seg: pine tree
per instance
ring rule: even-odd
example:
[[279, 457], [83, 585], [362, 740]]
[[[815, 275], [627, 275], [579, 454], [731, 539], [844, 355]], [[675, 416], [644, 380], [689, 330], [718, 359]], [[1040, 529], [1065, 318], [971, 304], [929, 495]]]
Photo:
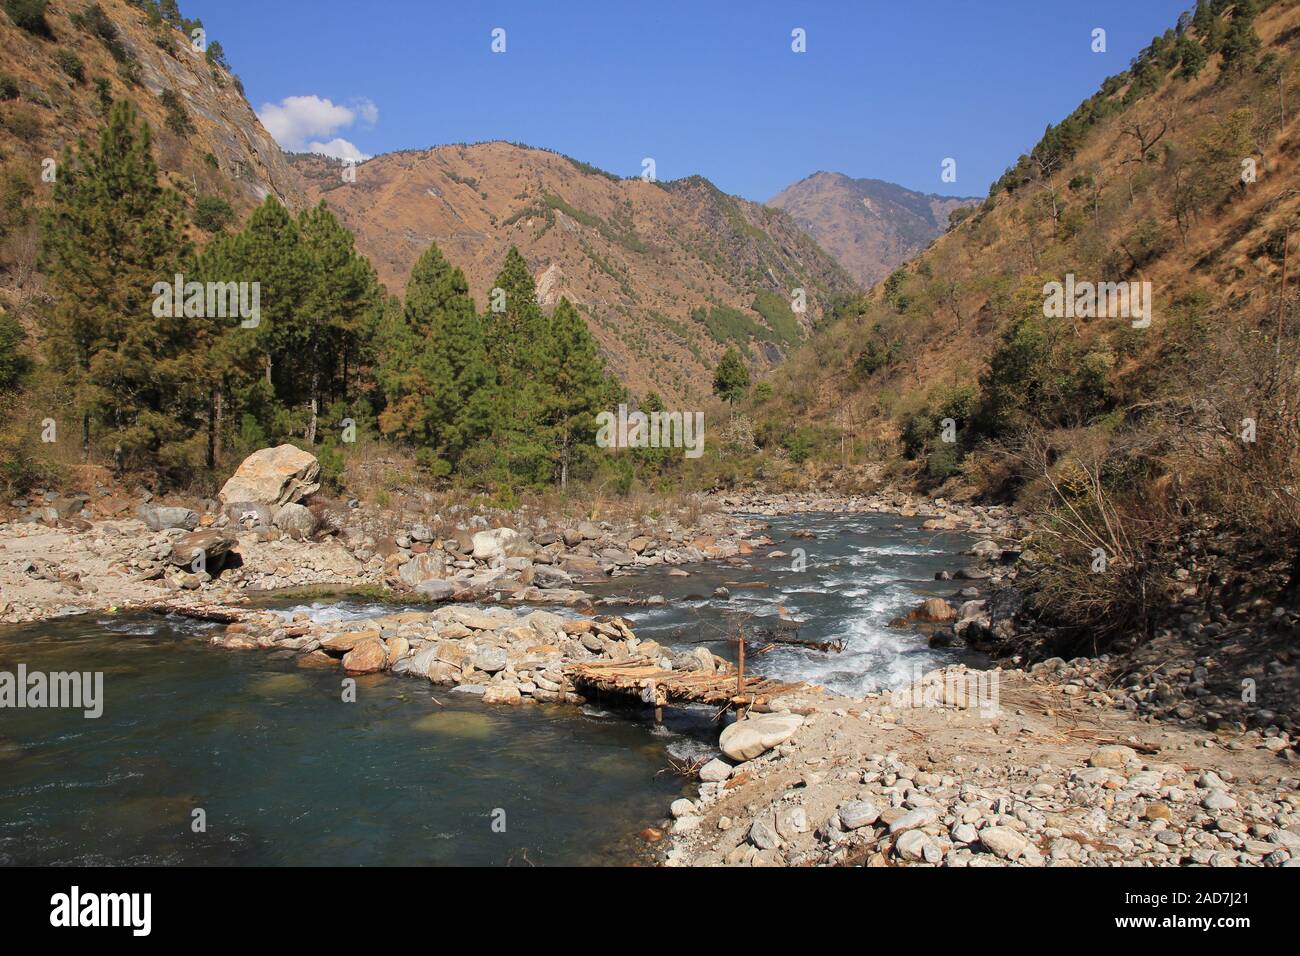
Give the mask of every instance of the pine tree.
[[489, 296], [489, 307], [485, 317], [485, 343], [499, 386], [494, 441], [498, 451], [497, 466], [510, 476], [532, 483], [548, 481], [551, 464], [543, 433], [545, 405], [544, 347], [548, 333], [548, 322], [537, 299], [535, 283], [522, 255], [512, 245]]
[[0, 392], [8, 391], [17, 385], [26, 368], [26, 362], [20, 350], [25, 334], [17, 319], [8, 312], [0, 311]]
[[[661, 472], [669, 460], [670, 451], [667, 446], [656, 447], [648, 447], [637, 450], [637, 457], [644, 462], [652, 472]], [[639, 410], [649, 417], [654, 413], [665, 411], [666, 407], [663, 401], [656, 391], [651, 391], [639, 402]]]
[[489, 307], [486, 316], [486, 345], [502, 384], [507, 387], [535, 372], [539, 365], [539, 334], [544, 327], [544, 315], [538, 302], [535, 283], [523, 257], [515, 247], [511, 246], [489, 297]]
[[579, 313], [566, 298], [561, 298], [551, 316], [543, 350], [542, 399], [543, 405], [542, 419], [547, 444], [562, 487], [566, 487], [571, 467], [584, 450], [589, 454], [594, 447], [597, 414], [608, 402], [611, 395], [611, 383], [605, 372], [596, 343]]
[[302, 238], [296, 221], [274, 197], [269, 197], [250, 216], [243, 230], [234, 236], [215, 238], [204, 251], [197, 270], [201, 281], [222, 283], [245, 282], [258, 291], [259, 313], [256, 317], [208, 317], [203, 325], [207, 336], [209, 384], [215, 391], [211, 402], [215, 445], [220, 449], [226, 435], [232, 435], [239, 453], [310, 432], [315, 376], [330, 345], [329, 321], [309, 309], [318, 276], [311, 251]]
[[729, 348], [720, 361], [715, 372], [713, 390], [715, 394], [732, 404], [743, 398], [750, 385], [750, 374], [739, 353], [733, 348]]
[[1252, 25], [1252, 19], [1248, 12], [1239, 10], [1233, 16], [1227, 28], [1220, 50], [1222, 57], [1221, 71], [1234, 71], [1240, 73], [1252, 64], [1261, 46], [1261, 42]]
[[312, 412], [306, 435], [308, 444], [316, 442], [317, 419], [324, 397], [340, 395], [346, 404], [353, 386], [358, 363], [369, 346], [383, 301], [384, 292], [368, 260], [356, 253], [353, 238], [322, 201], [316, 208], [302, 213], [298, 224], [304, 248], [311, 262], [310, 288], [304, 306], [308, 328], [309, 399]]
[[192, 327], [178, 308], [171, 314], [154, 316], [155, 283], [170, 283], [190, 252], [181, 232], [178, 196], [158, 185], [158, 170], [151, 153], [151, 133], [128, 102], [115, 103], [95, 149], [79, 141], [75, 157], [65, 150], [51, 206], [44, 219], [42, 252], [51, 301], [47, 344], [52, 368], [61, 373], [72, 405], [81, 419], [83, 456], [89, 457], [93, 425], [101, 427], [103, 440], [113, 447], [117, 466], [151, 467], [164, 460], [183, 465], [185, 443], [192, 434], [185, 404], [194, 395], [187, 363]]
[[495, 376], [484, 351], [482, 323], [475, 310], [463, 272], [446, 261], [434, 244], [416, 262], [407, 289], [406, 304], [400, 318], [387, 314], [380, 334], [385, 352], [378, 375], [389, 404], [380, 419], [381, 431], [421, 445], [423, 459], [437, 474], [448, 474], [468, 448], [491, 432], [495, 410]]

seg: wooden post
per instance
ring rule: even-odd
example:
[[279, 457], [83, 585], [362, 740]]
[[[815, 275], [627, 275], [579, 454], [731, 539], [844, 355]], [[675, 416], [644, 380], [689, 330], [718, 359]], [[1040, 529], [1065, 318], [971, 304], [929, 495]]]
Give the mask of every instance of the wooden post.
[[739, 631], [738, 652], [737, 694], [737, 697], [743, 696], [744, 680], [745, 652], [745, 643], [743, 630]]

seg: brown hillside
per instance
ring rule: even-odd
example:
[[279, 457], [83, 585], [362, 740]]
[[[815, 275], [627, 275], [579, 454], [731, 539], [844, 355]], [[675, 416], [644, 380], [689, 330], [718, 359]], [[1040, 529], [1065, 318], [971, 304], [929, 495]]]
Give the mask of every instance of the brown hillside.
[[[1042, 315], [1043, 284], [1069, 273], [1093, 281], [1151, 281], [1155, 298], [1152, 328], [1138, 331], [1119, 320], [1083, 319], [1071, 324], [1069, 334], [1108, 367], [1113, 384], [1146, 382], [1173, 369], [1163, 364], [1179, 303], [1200, 293], [1214, 322], [1270, 335], [1276, 325], [1284, 229], [1291, 226], [1291, 281], [1283, 313], [1293, 323], [1295, 300], [1300, 100], [1295, 89], [1300, 46], [1300, 10], [1293, 2], [1272, 5], [1254, 23], [1263, 45], [1248, 67], [1221, 72], [1221, 55], [1214, 54], [1195, 79], [1180, 78], [1175, 68], [1161, 73], [1156, 88], [1126, 102], [1131, 76], [1094, 98], [1098, 120], [1086, 131], [1076, 153], [1044, 174], [1029, 157], [1012, 170], [978, 211], [907, 266], [905, 281], [891, 293], [884, 284], [875, 287], [854, 315], [823, 330], [773, 377], [774, 397], [762, 407], [765, 416], [852, 429], [864, 454], [870, 441], [892, 438], [909, 413], [963, 386], [974, 386], [1010, 321], [1022, 315]], [[1239, 181], [1244, 159], [1254, 159], [1259, 173], [1253, 185]], [[1148, 139], [1161, 134], [1140, 161], [1139, 134]], [[890, 355], [889, 361], [863, 362], [867, 352]]]
[[[400, 292], [418, 255], [435, 241], [450, 261], [464, 269], [481, 309], [509, 246], [517, 245], [533, 269], [545, 305], [566, 296], [581, 309], [613, 372], [637, 395], [653, 389], [678, 401], [699, 401], [709, 394], [714, 366], [727, 345], [738, 345], [758, 368], [771, 367], [819, 321], [833, 298], [855, 288], [847, 274], [782, 212], [727, 195], [699, 176], [664, 184], [620, 179], [556, 153], [499, 142], [385, 154], [355, 167], [355, 182], [345, 182], [340, 164], [316, 155], [293, 157], [311, 186], [311, 199], [324, 198], [356, 236], [358, 249], [370, 257], [389, 290]], [[790, 310], [792, 289], [806, 289], [807, 311], [797, 317]], [[692, 317], [693, 310], [727, 306], [709, 324]], [[762, 295], [767, 318], [752, 307]]]
[[818, 172], [784, 189], [768, 201], [768, 205], [786, 211], [865, 288], [885, 278], [894, 269], [914, 257], [947, 229], [951, 211], [979, 203], [979, 198], [958, 198], [920, 193], [877, 179], [854, 179], [839, 173]]

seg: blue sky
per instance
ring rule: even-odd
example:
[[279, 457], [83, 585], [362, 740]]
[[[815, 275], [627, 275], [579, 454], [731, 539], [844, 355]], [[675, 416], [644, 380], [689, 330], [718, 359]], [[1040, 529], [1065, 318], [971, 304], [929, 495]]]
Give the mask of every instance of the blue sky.
[[[452, 142], [503, 139], [548, 147], [622, 175], [640, 175], [643, 157], [653, 157], [660, 180], [701, 173], [726, 191], [761, 201], [818, 169], [883, 179], [926, 192], [979, 196], [1051, 123], [1061, 118], [1177, 19], [1193, 0], [963, 0], [825, 0], [799, 3], [770, 0], [657, 0], [649, 3], [525, 0], [181, 0], [185, 15], [202, 18], [210, 38], [220, 40], [255, 109], [272, 104], [266, 118], [282, 145], [364, 155]], [[941, 162], [949, 156], [957, 160], [957, 182], [940, 181]], [[806, 53], [791, 52], [791, 30], [806, 30]], [[1092, 30], [1105, 28], [1107, 52], [1091, 52]], [[505, 29], [506, 52], [491, 52], [493, 29]]]

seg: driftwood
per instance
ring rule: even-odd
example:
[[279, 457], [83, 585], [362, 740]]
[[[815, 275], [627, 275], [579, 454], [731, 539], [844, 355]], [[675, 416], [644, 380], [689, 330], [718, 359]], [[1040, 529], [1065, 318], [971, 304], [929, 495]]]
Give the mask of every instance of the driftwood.
[[160, 614], [173, 614], [198, 620], [230, 624], [243, 621], [253, 612], [248, 609], [217, 605], [200, 606], [168, 601], [159, 601], [134, 605], [123, 609], [131, 611], [144, 611]]
[[725, 634], [716, 633], [712, 636], [700, 636], [700, 628], [688, 626], [678, 627], [673, 633], [673, 643], [678, 644], [701, 644], [719, 641], [735, 644], [742, 637], [747, 648], [761, 654], [771, 650], [778, 645], [794, 646], [821, 652], [836, 653], [842, 651], [846, 643], [843, 638], [822, 641], [799, 637], [800, 623], [784, 618], [778, 618], [759, 621], [743, 614], [733, 613], [729, 615], [735, 626], [735, 630]]
[[565, 675], [581, 690], [620, 695], [660, 707], [672, 703], [696, 703], [750, 707], [802, 686], [802, 682], [786, 683], [768, 679], [759, 675], [746, 675], [742, 690], [738, 691], [738, 675], [734, 672], [722, 673], [664, 670], [648, 658], [634, 657], [619, 661], [581, 662], [565, 665]]

